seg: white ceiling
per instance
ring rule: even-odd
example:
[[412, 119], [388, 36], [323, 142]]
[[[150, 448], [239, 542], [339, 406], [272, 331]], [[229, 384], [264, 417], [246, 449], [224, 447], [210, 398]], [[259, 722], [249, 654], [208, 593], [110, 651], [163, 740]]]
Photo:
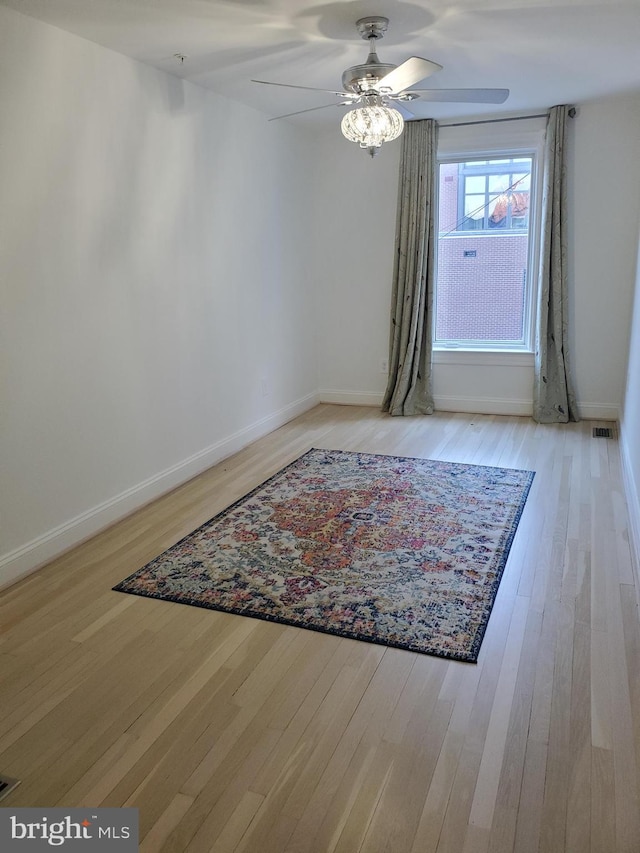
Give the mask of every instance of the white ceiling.
[[[501, 107], [476, 105], [412, 103], [412, 111], [419, 117], [447, 118], [537, 110], [559, 103], [574, 103], [613, 94], [640, 90], [640, 0], [594, 3], [587, 0], [427, 0], [348, 0], [344, 2], [314, 3], [306, 0], [21, 0], [0, 0], [4, 5], [257, 108], [271, 117], [334, 102], [331, 95], [254, 84], [251, 78], [340, 90], [342, 70], [366, 60], [367, 46], [355, 29], [355, 20], [366, 15], [384, 15], [390, 18], [389, 32], [377, 46], [381, 61], [399, 64], [410, 55], [420, 55], [445, 67], [420, 85], [425, 88], [494, 87], [511, 89], [511, 96]], [[334, 122], [343, 112], [337, 106], [286, 120], [305, 125]], [[184, 63], [174, 56], [184, 54]]]

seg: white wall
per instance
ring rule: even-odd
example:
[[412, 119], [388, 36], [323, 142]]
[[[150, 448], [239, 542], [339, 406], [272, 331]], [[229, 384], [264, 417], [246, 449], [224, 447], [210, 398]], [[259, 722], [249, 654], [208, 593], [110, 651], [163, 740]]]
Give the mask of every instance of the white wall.
[[175, 485], [315, 403], [317, 383], [313, 294], [307, 270], [311, 241], [310, 140], [285, 123], [268, 123], [264, 115], [0, 6], [0, 174], [1, 402], [0, 586], [136, 506]]
[[[637, 141], [640, 136], [640, 94], [579, 105], [578, 116], [570, 126], [569, 144], [571, 148], [569, 253], [572, 265], [570, 310], [573, 330], [573, 362], [577, 398], [583, 417], [617, 418], [622, 403], [628, 344], [628, 329], [633, 291], [640, 187], [640, 160], [637, 156]], [[320, 321], [320, 386], [322, 399], [378, 402], [387, 379], [378, 372], [378, 364], [387, 351], [399, 143], [390, 143], [373, 162], [355, 147], [341, 140], [338, 132], [325, 138], [316, 171], [321, 219], [316, 233], [322, 247], [322, 275], [316, 286], [324, 293]], [[531, 411], [533, 371], [531, 362], [516, 356], [509, 365], [497, 366], [493, 357], [443, 353], [434, 364], [434, 395], [438, 408], [523, 414]]]
[[639, 248], [637, 265], [634, 308], [632, 316], [626, 390], [620, 427], [622, 456], [626, 495], [631, 523], [632, 547], [635, 558], [635, 565], [640, 577], [640, 238], [638, 244]]
[[581, 105], [576, 119], [574, 167], [570, 176], [572, 221], [569, 235], [573, 324], [574, 332], [574, 363], [578, 400], [582, 409], [595, 410], [620, 409], [623, 400], [629, 342], [629, 320], [633, 305], [640, 206], [640, 161], [638, 143], [640, 139], [640, 94], [606, 99]]
[[356, 145], [343, 139], [337, 121], [335, 129], [323, 136], [316, 164], [316, 232], [315, 255], [311, 266], [317, 294], [320, 393], [324, 401], [370, 404], [378, 404], [387, 378], [380, 371], [380, 360], [388, 358], [388, 335], [397, 194], [397, 176], [400, 150], [398, 145], [385, 145], [374, 159]]

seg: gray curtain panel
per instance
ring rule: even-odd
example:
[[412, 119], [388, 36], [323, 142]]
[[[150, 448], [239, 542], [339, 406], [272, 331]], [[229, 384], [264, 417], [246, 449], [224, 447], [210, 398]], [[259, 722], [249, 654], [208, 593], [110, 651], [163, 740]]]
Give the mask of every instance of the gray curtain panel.
[[396, 232], [396, 255], [394, 269], [391, 314], [389, 364], [389, 379], [381, 409], [395, 415], [433, 414], [433, 402], [431, 389], [432, 311], [433, 303], [435, 228], [435, 196], [437, 141], [437, 123], [430, 119], [422, 121], [410, 121], [405, 127], [400, 168], [398, 206]]
[[549, 113], [546, 135], [543, 185], [541, 250], [537, 316], [533, 416], [538, 423], [562, 423], [579, 420], [573, 389], [569, 363], [567, 321], [567, 212], [565, 142], [569, 106], [561, 105], [552, 108]]

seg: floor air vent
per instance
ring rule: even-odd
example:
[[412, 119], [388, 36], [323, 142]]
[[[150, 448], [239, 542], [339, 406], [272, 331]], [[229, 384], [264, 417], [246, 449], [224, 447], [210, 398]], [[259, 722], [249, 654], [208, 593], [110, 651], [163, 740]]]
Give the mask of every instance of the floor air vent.
[[612, 428], [608, 427], [594, 427], [592, 433], [594, 438], [613, 438], [613, 432]]
[[19, 780], [10, 778], [8, 777], [0, 776], [0, 800], [4, 797], [8, 795], [12, 790], [20, 784]]

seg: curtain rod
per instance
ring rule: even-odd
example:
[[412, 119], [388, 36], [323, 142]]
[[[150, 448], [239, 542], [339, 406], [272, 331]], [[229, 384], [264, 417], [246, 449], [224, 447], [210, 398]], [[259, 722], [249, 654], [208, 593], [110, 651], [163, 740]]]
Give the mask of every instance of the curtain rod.
[[[501, 122], [525, 120], [529, 119], [546, 118], [548, 117], [548, 113], [541, 114], [520, 116], [508, 118], [504, 118], [472, 121], [455, 123], [439, 124], [440, 127], [452, 127], [476, 125], [491, 123], [497, 123]], [[569, 117], [574, 118], [576, 114], [576, 110], [575, 107], [571, 107], [568, 112]]]

